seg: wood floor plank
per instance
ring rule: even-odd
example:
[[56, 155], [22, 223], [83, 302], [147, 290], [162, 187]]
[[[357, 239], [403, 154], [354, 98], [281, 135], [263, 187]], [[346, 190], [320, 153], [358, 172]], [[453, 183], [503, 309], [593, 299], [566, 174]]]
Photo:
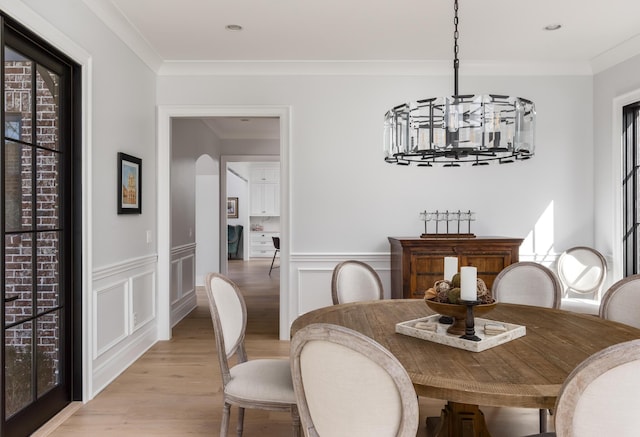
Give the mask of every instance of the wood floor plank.
[[[198, 289], [198, 307], [174, 328], [172, 340], [159, 342], [92, 400], [81, 407], [48, 435], [54, 437], [218, 436], [222, 408], [221, 381], [215, 350], [213, 331], [204, 289]], [[289, 357], [289, 342], [278, 340], [279, 314], [279, 269], [268, 275], [270, 260], [259, 260], [247, 262], [234, 260], [229, 262], [229, 277], [239, 285], [247, 302], [248, 318], [246, 346], [249, 358]], [[538, 410], [484, 407], [483, 410], [493, 437], [509, 437], [537, 433]], [[291, 435], [291, 416], [286, 413], [246, 410], [244, 437], [283, 437]], [[425, 436], [425, 417], [437, 416], [444, 405], [444, 401], [420, 398], [421, 426], [417, 435]], [[236, 411], [234, 407], [231, 417], [231, 430], [235, 429]]]

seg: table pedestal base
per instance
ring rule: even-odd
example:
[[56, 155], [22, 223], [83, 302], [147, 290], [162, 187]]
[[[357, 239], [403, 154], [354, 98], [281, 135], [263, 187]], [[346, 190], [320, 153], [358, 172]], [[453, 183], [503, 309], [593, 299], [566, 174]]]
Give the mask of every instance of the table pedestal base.
[[490, 437], [483, 414], [479, 409], [477, 405], [463, 404], [449, 401], [443, 410], [439, 418], [435, 417], [427, 418], [427, 437]]

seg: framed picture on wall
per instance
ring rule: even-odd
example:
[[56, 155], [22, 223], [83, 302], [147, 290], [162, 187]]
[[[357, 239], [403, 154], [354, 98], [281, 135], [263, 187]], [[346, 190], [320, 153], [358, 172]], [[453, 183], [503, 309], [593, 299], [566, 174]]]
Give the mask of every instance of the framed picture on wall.
[[124, 153], [118, 153], [118, 214], [141, 214], [141, 185], [142, 177], [141, 173], [142, 167], [142, 160]]
[[238, 197], [228, 197], [227, 200], [227, 218], [238, 218]]

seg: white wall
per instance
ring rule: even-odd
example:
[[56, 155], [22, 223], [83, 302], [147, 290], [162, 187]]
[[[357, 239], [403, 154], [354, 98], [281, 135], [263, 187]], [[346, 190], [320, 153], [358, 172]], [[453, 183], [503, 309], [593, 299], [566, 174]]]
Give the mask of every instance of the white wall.
[[573, 245], [592, 245], [594, 237], [593, 200], [592, 77], [588, 76], [461, 77], [461, 92], [513, 94], [533, 99], [537, 109], [537, 147], [535, 159], [504, 166], [449, 168], [398, 167], [384, 163], [382, 156], [382, 124], [385, 111], [397, 104], [415, 98], [451, 94], [451, 77], [377, 76], [217, 76], [171, 77], [159, 76], [157, 97], [159, 105], [291, 105], [290, 195], [291, 293], [298, 294], [291, 299], [290, 318], [301, 308], [305, 308], [304, 275], [312, 271], [325, 294], [329, 289], [326, 267], [344, 257], [366, 256], [388, 257], [388, 236], [417, 236], [423, 231], [417, 212], [426, 209], [471, 209], [478, 214], [473, 230], [476, 234], [526, 237], [535, 229], [540, 218], [551, 216], [548, 229], [537, 228], [538, 244], [528, 244], [529, 253], [521, 253], [522, 257], [552, 256]]
[[201, 155], [196, 162], [196, 196], [195, 200], [196, 210], [196, 285], [204, 286], [204, 277], [208, 272], [220, 272], [219, 247], [219, 197], [220, 185], [219, 180], [220, 166], [219, 161], [213, 159], [207, 155]]
[[[219, 152], [219, 140], [203, 121], [191, 119], [176, 119], [172, 121], [171, 138], [171, 271], [170, 279], [171, 325], [172, 327], [197, 306], [197, 297], [195, 292], [197, 269], [196, 250], [196, 161], [203, 153], [216, 160]], [[208, 244], [215, 244], [213, 240]]]

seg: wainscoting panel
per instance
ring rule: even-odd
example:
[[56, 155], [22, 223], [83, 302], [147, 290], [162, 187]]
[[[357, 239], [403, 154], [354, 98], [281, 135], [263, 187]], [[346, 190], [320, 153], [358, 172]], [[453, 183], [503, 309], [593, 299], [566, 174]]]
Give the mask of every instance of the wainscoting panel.
[[156, 294], [157, 256], [156, 254], [98, 268], [93, 271], [92, 320], [92, 331], [88, 338], [92, 338], [91, 387], [91, 398], [100, 391], [153, 345], [158, 339], [156, 320]]
[[197, 305], [197, 297], [195, 291], [195, 256], [196, 244], [188, 244], [173, 248], [171, 252], [171, 326], [174, 326], [191, 312]]
[[156, 313], [155, 294], [156, 287], [155, 285], [156, 277], [155, 272], [151, 271], [131, 278], [131, 319], [131, 333], [139, 329], [146, 324], [152, 322], [155, 318]]
[[180, 258], [176, 259], [172, 259], [171, 264], [171, 272], [170, 279], [171, 277], [170, 293], [171, 303], [178, 302], [179, 298], [181, 279], [181, 259]]
[[345, 254], [340, 254], [291, 254], [290, 259], [290, 270], [291, 274], [289, 302], [289, 326], [300, 315], [318, 308], [332, 305], [331, 292], [331, 281], [333, 270], [338, 263], [350, 259], [362, 261], [370, 265], [379, 275], [383, 285], [385, 298], [390, 298], [391, 294], [390, 285], [390, 253], [357, 253]]
[[128, 336], [127, 297], [129, 285], [129, 281], [127, 280], [95, 291], [94, 308], [94, 343], [93, 359], [95, 359], [120, 342]]

